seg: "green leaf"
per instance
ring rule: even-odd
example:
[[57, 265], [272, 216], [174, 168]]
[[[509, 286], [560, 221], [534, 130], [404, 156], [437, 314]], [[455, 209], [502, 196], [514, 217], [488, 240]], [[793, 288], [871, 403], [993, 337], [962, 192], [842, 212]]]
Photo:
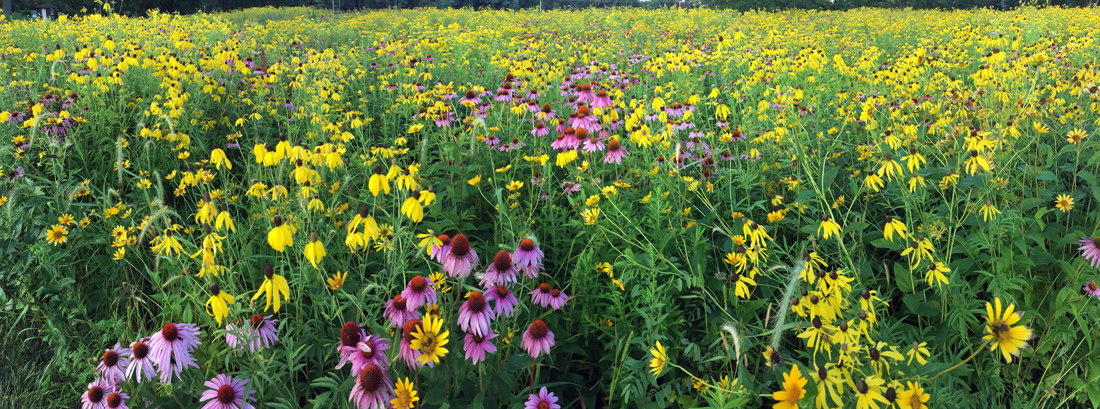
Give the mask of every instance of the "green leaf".
[[895, 280], [899, 290], [908, 293], [912, 293], [914, 288], [913, 279], [912, 274], [907, 267], [899, 262], [895, 262], [893, 270]]

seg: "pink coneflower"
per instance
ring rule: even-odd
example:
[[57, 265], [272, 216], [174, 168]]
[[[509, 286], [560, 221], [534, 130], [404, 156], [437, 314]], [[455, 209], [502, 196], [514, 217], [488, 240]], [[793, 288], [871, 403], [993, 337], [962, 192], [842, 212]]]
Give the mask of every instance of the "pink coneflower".
[[531, 135], [539, 137], [546, 136], [549, 134], [550, 130], [551, 129], [547, 128], [543, 122], [537, 122], [531, 132], [530, 131]]
[[1097, 241], [1100, 241], [1100, 238], [1085, 237], [1078, 240], [1083, 245], [1077, 249], [1082, 251], [1082, 255], [1094, 268], [1100, 266], [1100, 248], [1097, 247]]
[[[457, 234], [451, 241], [449, 252], [444, 257], [442, 264], [442, 270], [450, 275], [450, 276], [464, 278], [469, 275], [479, 261], [477, 253], [472, 249], [466, 236], [462, 234]], [[416, 308], [411, 306], [409, 308]]]
[[594, 137], [588, 139], [584, 142], [583, 149], [587, 152], [593, 152], [602, 151], [605, 147], [601, 140], [598, 138]]
[[554, 335], [542, 320], [535, 320], [523, 334], [522, 338], [521, 347], [525, 349], [531, 356], [537, 358], [538, 355], [544, 353], [548, 354], [550, 349], [554, 344]]
[[357, 351], [351, 355], [352, 368], [351, 372], [353, 376], [358, 375], [363, 368], [370, 364], [374, 364], [384, 368], [388, 366], [389, 362], [387, 357], [383, 351], [389, 349], [388, 339], [382, 338], [378, 333], [367, 337], [357, 345]]
[[499, 145], [500, 141], [496, 136], [489, 136], [481, 141], [490, 147], [495, 148]]
[[392, 327], [400, 327], [409, 320], [419, 318], [419, 313], [412, 309], [408, 309], [406, 301], [398, 294], [391, 300], [387, 300], [384, 315], [388, 320], [389, 318]]
[[601, 90], [596, 93], [596, 97], [592, 104], [592, 108], [603, 108], [612, 107], [613, 103], [611, 99], [608, 95], [606, 91]]
[[231, 324], [227, 324], [226, 329], [227, 330], [226, 337], [227, 344], [232, 348], [238, 348], [245, 349], [244, 342], [247, 342], [247, 348], [250, 352], [254, 352], [260, 349], [261, 345], [266, 348], [270, 348], [273, 343], [279, 340], [276, 324], [279, 321], [271, 315], [264, 317], [258, 314], [254, 314], [249, 321], [249, 325], [242, 328], [235, 327]]
[[488, 288], [484, 296], [486, 301], [494, 301], [495, 305], [493, 311], [495, 315], [509, 317], [513, 314], [514, 308], [520, 304], [510, 289], [501, 285]]
[[581, 186], [580, 184], [566, 181], [562, 183], [563, 190], [562, 194], [566, 195], [570, 195], [580, 190]]
[[622, 147], [617, 139], [611, 139], [608, 144], [608, 150], [603, 163], [609, 163], [614, 162], [617, 164], [621, 164], [622, 158], [630, 154]]
[[105, 351], [97, 368], [97, 373], [107, 382], [111, 385], [116, 385], [125, 379], [125, 374], [131, 362], [125, 355], [131, 354], [130, 348], [123, 348], [120, 343], [116, 343], [114, 347]]
[[556, 150], [569, 148], [570, 142], [566, 140], [567, 136], [563, 133], [561, 133], [555, 137], [557, 138], [551, 143], [551, 148]]
[[418, 275], [412, 278], [409, 282], [406, 289], [402, 292], [401, 296], [406, 302], [406, 308], [414, 310], [425, 304], [436, 304], [437, 298], [434, 288], [434, 283], [428, 278]]
[[577, 99], [578, 102], [587, 102], [596, 100], [596, 95], [593, 93], [591, 84], [581, 84], [578, 86]]
[[546, 121], [550, 121], [556, 118], [556, 114], [552, 108], [549, 104], [543, 104], [540, 111], [536, 116], [539, 119]]
[[249, 409], [254, 407], [247, 401], [256, 401], [252, 395], [256, 391], [246, 388], [249, 379], [233, 379], [230, 375], [221, 374], [204, 383], [209, 389], [203, 392], [200, 398], [200, 402], [206, 402], [201, 409]]
[[349, 401], [353, 402], [358, 409], [380, 409], [389, 407], [389, 402], [392, 397], [393, 385], [387, 372], [378, 365], [373, 363], [367, 365], [358, 375], [354, 386], [349, 397]]
[[195, 324], [181, 323], [183, 324], [166, 323], [161, 330], [153, 334], [149, 341], [150, 357], [156, 364], [161, 374], [161, 379], [171, 379], [171, 370], [175, 370], [177, 374], [187, 367], [198, 367], [192, 356], [193, 349], [202, 343], [199, 338], [201, 332]]
[[412, 319], [405, 323], [402, 329], [402, 337], [399, 346], [399, 352], [398, 359], [405, 362], [408, 366], [410, 370], [422, 366], [417, 360], [422, 353], [418, 350], [411, 349], [411, 341], [415, 338], [413, 334], [417, 332], [417, 328], [422, 325], [421, 319]]
[[541, 283], [539, 287], [529, 293], [532, 297], [533, 302], [538, 305], [544, 308], [548, 307], [550, 305], [552, 297], [551, 295], [552, 291], [553, 291], [548, 283]]
[[1084, 286], [1082, 290], [1088, 295], [1095, 296], [1100, 300], [1100, 288], [1095, 281], [1090, 281]]
[[439, 245], [434, 244], [434, 241], [430, 246], [430, 258], [435, 260], [439, 262], [442, 262], [444, 255], [448, 253], [451, 240], [450, 235], [443, 234], [436, 237], [440, 240], [441, 244]]
[[589, 128], [584, 127], [580, 127], [575, 130], [574, 135], [574, 140], [572, 144], [572, 148], [577, 148], [581, 147], [584, 143], [590, 139]]
[[123, 393], [119, 392], [113, 392], [107, 395], [105, 409], [129, 409], [126, 405], [126, 401], [130, 398], [128, 394]]
[[467, 293], [467, 300], [460, 306], [458, 322], [459, 327], [464, 331], [482, 336], [491, 333], [490, 324], [493, 317], [493, 309], [489, 307], [482, 292], [474, 290]]
[[553, 289], [550, 293], [550, 297], [549, 302], [550, 306], [555, 310], [562, 308], [566, 303], [569, 297], [562, 291], [558, 289]]
[[531, 394], [525, 404], [524, 409], [560, 409], [560, 405], [556, 403], [559, 398], [552, 393], [547, 391], [546, 387], [541, 387], [539, 392], [537, 395]]
[[490, 341], [499, 335], [490, 332], [484, 336], [466, 333], [464, 345], [465, 358], [471, 361], [475, 365], [484, 360], [487, 354], [496, 352], [497, 348]]
[[115, 386], [103, 379], [97, 379], [88, 385], [88, 389], [81, 395], [82, 409], [101, 409], [105, 407], [107, 396], [117, 390]]
[[526, 238], [521, 241], [520, 245], [512, 255], [512, 262], [518, 267], [523, 268], [540, 265], [544, 256], [543, 251], [536, 246], [533, 240], [529, 238]]
[[157, 369], [160, 374], [159, 378], [162, 383], [171, 383], [173, 378], [181, 379], [182, 370], [188, 367], [199, 368], [192, 354], [189, 354], [185, 356], [178, 356], [173, 353], [169, 353], [170, 357], [168, 361], [167, 365], [157, 365]]
[[527, 145], [522, 142], [517, 138], [513, 138], [511, 143], [504, 144], [498, 149], [503, 152], [508, 152], [512, 151], [517, 150]]
[[340, 343], [337, 347], [340, 360], [335, 369], [341, 369], [350, 359], [352, 354], [358, 352], [358, 345], [362, 340], [366, 338], [366, 333], [359, 324], [348, 320], [341, 328], [340, 335]]
[[460, 99], [460, 103], [464, 103], [468, 102], [474, 105], [480, 104], [482, 101], [478, 96], [476, 92], [472, 90], [467, 90], [463, 98]]
[[128, 379], [133, 379], [140, 383], [143, 379], [148, 380], [153, 380], [155, 373], [149, 354], [150, 350], [148, 344], [150, 338], [144, 338], [131, 344], [129, 351], [131, 352], [129, 365], [124, 375]]
[[506, 283], [515, 283], [518, 275], [518, 271], [512, 262], [511, 254], [504, 250], [500, 250], [494, 258], [494, 260], [486, 270], [482, 283], [487, 286], [496, 285], [502, 285]]

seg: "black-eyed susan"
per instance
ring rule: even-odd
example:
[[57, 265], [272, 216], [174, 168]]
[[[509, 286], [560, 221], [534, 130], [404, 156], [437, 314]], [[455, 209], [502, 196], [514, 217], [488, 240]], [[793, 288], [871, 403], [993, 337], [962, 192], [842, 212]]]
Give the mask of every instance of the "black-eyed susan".
[[1033, 332], [1029, 327], [1022, 325], [1017, 325], [1023, 316], [1023, 311], [1015, 311], [1015, 304], [1011, 303], [1002, 311], [1002, 301], [996, 297], [994, 303], [986, 302], [987, 322], [985, 328], [986, 334], [982, 339], [991, 343], [990, 351], [1000, 350], [1007, 363], [1012, 363], [1012, 355], [1019, 356], [1021, 349], [1028, 348], [1027, 341], [1032, 338]]
[[822, 220], [817, 230], [817, 234], [822, 235], [823, 239], [828, 239], [834, 235], [840, 235], [841, 230], [841, 226], [828, 215], [822, 215]]
[[395, 398], [390, 401], [392, 408], [399, 409], [412, 409], [417, 401], [421, 398], [417, 397], [417, 392], [408, 378], [406, 378], [397, 380], [395, 392]]
[[434, 367], [434, 364], [439, 363], [441, 358], [445, 356], [449, 351], [445, 348], [448, 342], [449, 330], [442, 330], [442, 320], [433, 318], [430, 314], [424, 316], [423, 321], [416, 329], [410, 342], [410, 348], [420, 352], [417, 361], [430, 367]]
[[950, 284], [945, 274], [951, 271], [946, 265], [933, 261], [930, 262], [928, 271], [925, 276], [926, 282], [931, 286], [935, 285], [941, 288], [943, 284]]
[[1056, 199], [1055, 204], [1056, 208], [1063, 212], [1067, 212], [1073, 209], [1074, 203], [1074, 199], [1070, 196], [1066, 194], [1060, 194]]
[[654, 376], [659, 376], [663, 372], [668, 360], [667, 352], [661, 343], [657, 341], [654, 347], [649, 350], [652, 357], [649, 361], [650, 371]]
[[50, 229], [46, 231], [46, 238], [49, 243], [55, 246], [59, 244], [67, 243], [67, 238], [68, 230], [65, 226], [61, 225], [53, 225]]
[[802, 376], [797, 365], [792, 365], [791, 371], [784, 374], [783, 389], [772, 394], [772, 398], [778, 402], [771, 407], [774, 409], [799, 409], [798, 401], [805, 396], [806, 392], [804, 388], [808, 380]]
[[907, 382], [907, 389], [898, 393], [896, 403], [900, 409], [927, 409], [925, 403], [929, 401], [930, 396], [921, 388], [917, 382]]
[[373, 196], [378, 196], [379, 193], [383, 191], [388, 195], [390, 191], [390, 187], [389, 180], [383, 172], [382, 167], [376, 164], [373, 175], [369, 178], [368, 186]]
[[1087, 137], [1087, 133], [1085, 131], [1075, 128], [1068, 132], [1066, 136], [1067, 136], [1066, 141], [1070, 143], [1075, 145], [1081, 142], [1085, 138]]
[[285, 224], [280, 216], [275, 216], [273, 220], [274, 226], [267, 234], [267, 242], [273, 249], [279, 252], [283, 252], [286, 247], [293, 247], [293, 236], [289, 225]]
[[889, 405], [889, 403], [883, 394], [884, 390], [883, 385], [885, 384], [885, 380], [876, 376], [871, 376], [856, 383], [857, 400], [856, 405], [856, 409], [877, 409], [880, 403]]

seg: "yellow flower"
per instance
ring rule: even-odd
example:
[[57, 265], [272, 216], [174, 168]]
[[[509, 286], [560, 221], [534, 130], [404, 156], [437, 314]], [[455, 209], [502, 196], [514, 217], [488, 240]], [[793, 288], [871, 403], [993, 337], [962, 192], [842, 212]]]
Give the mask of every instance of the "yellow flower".
[[343, 285], [347, 276], [347, 272], [337, 272], [330, 278], [326, 279], [327, 282], [330, 289], [334, 291], [339, 290]]
[[980, 210], [983, 216], [983, 221], [987, 221], [991, 218], [996, 218], [994, 217], [1002, 212], [997, 209], [987, 200]]
[[220, 232], [224, 229], [228, 229], [235, 233], [235, 226], [233, 221], [230, 215], [226, 210], [226, 206], [223, 202], [221, 211], [218, 214], [215, 220], [215, 227], [218, 232]]
[[423, 208], [419, 200], [418, 200], [415, 195], [410, 197], [401, 205], [401, 213], [407, 216], [411, 220], [416, 223], [423, 221]]
[[1056, 208], [1064, 212], [1067, 212], [1073, 208], [1074, 203], [1074, 199], [1068, 195], [1062, 194], [1057, 197], [1056, 204]]
[[991, 342], [990, 352], [999, 348], [1007, 363], [1011, 363], [1013, 355], [1019, 356], [1019, 351], [1027, 346], [1026, 341], [1032, 338], [1033, 334], [1031, 329], [1023, 325], [1015, 326], [1023, 316], [1023, 311], [1014, 311], [1015, 307], [1014, 303], [1010, 303], [1004, 311], [1001, 310], [1002, 304], [1000, 298], [995, 298], [995, 305], [986, 302], [987, 322], [985, 329], [987, 334], [982, 339]]
[[390, 192], [390, 186], [388, 178], [382, 172], [381, 166], [376, 166], [374, 174], [369, 178], [369, 189], [374, 196], [378, 196], [379, 193], [383, 191], [388, 195]]
[[223, 165], [229, 170], [232, 170], [232, 163], [228, 159], [223, 151], [219, 148], [216, 148], [211, 151], [210, 158], [210, 162], [214, 163], [219, 171]]
[[596, 221], [601, 211], [597, 208], [591, 209], [585, 209], [581, 214], [584, 221], [586, 225], [593, 225]]
[[587, 206], [593, 207], [597, 206], [600, 201], [600, 196], [598, 195], [592, 195], [587, 198], [585, 202]]
[[413, 334], [414, 338], [409, 345], [411, 349], [420, 351], [421, 355], [417, 359], [421, 364], [425, 364], [429, 362], [436, 363], [440, 363], [440, 358], [446, 355], [448, 350], [444, 348], [448, 342], [449, 331], [445, 330], [441, 332], [442, 320], [435, 318], [430, 314], [426, 314], [421, 325], [416, 328], [416, 332]]
[[123, 247], [119, 247], [113, 254], [112, 260], [119, 261], [123, 259], [125, 255], [125, 248]]
[[833, 235], [840, 235], [841, 231], [841, 226], [837, 222], [833, 220], [827, 215], [822, 215], [822, 221], [817, 231], [820, 236], [824, 230], [823, 239], [829, 239]]
[[641, 204], [647, 204], [651, 200], [652, 192], [648, 192], [639, 202]]
[[524, 183], [519, 181], [514, 181], [513, 179], [506, 187], [508, 190], [513, 191], [517, 190], [523, 187]]
[[863, 380], [856, 384], [857, 398], [856, 409], [878, 409], [878, 401], [889, 406], [889, 403], [882, 393], [883, 389], [882, 386], [885, 382], [885, 380], [874, 375]]
[[1066, 134], [1068, 143], [1076, 145], [1077, 144], [1086, 137], [1087, 137], [1087, 133], [1079, 129], [1075, 128]]
[[807, 392], [803, 389], [808, 380], [802, 377], [797, 365], [792, 365], [791, 371], [784, 374], [783, 390], [774, 392], [772, 398], [778, 402], [771, 407], [774, 409], [798, 409], [798, 402]]
[[408, 378], [407, 378], [397, 380], [395, 391], [395, 398], [390, 401], [392, 408], [397, 409], [410, 409], [414, 407], [415, 402], [420, 401], [416, 391]]
[[898, 393], [896, 402], [901, 409], [924, 409], [928, 408], [925, 404], [930, 398], [929, 394], [924, 393], [924, 390], [919, 386], [917, 382], [907, 382], [908, 389]]
[[48, 242], [54, 245], [61, 244], [67, 242], [67, 236], [68, 230], [62, 225], [54, 225], [46, 232], [46, 237]]
[[927, 343], [925, 342], [918, 343], [914, 342], [910, 350], [906, 354], [909, 358], [906, 365], [910, 365], [915, 358], [921, 366], [927, 363], [927, 358], [930, 354], [929, 350], [926, 347]]
[[310, 243], [307, 243], [304, 249], [304, 255], [316, 269], [320, 269], [317, 265], [326, 255], [326, 251], [323, 244], [319, 241], [316, 232], [310, 234]]
[[253, 302], [262, 295], [266, 295], [266, 305], [264, 311], [266, 312], [274, 299], [274, 311], [278, 312], [281, 306], [280, 295], [283, 300], [289, 300], [289, 288], [287, 280], [282, 275], [274, 274], [273, 267], [270, 263], [265, 263], [264, 272], [265, 278], [259, 289], [251, 299]]
[[659, 376], [663, 370], [668, 361], [668, 357], [665, 349], [661, 343], [657, 341], [654, 348], [649, 349], [649, 353], [654, 357], [649, 360], [649, 365], [651, 368], [650, 372], [655, 376]]
[[275, 227], [268, 232], [267, 239], [268, 244], [276, 251], [283, 252], [285, 247], [293, 247], [293, 237], [289, 225], [283, 224], [283, 219], [279, 216], [275, 216], [274, 221]]
[[892, 242], [894, 233], [897, 233], [901, 239], [905, 239], [907, 237], [905, 224], [899, 220], [895, 219], [890, 216], [886, 216], [886, 224], [884, 228], [884, 238]]
[[613, 195], [617, 193], [617, 189], [613, 186], [607, 186], [602, 189], [602, 194], [603, 192], [604, 196], [609, 198]]
[[472, 186], [474, 186], [481, 182], [481, 177], [480, 175], [476, 175], [476, 176], [468, 180], [467, 183]]
[[950, 284], [944, 273], [948, 273], [952, 270], [944, 265], [933, 261], [929, 265], [929, 270], [925, 276], [926, 281], [931, 287], [934, 283], [938, 282], [937, 286], [941, 288], [943, 284]]
[[207, 314], [212, 315], [220, 326], [224, 317], [228, 316], [228, 304], [232, 304], [236, 301], [233, 296], [220, 290], [219, 285], [215, 283], [211, 285], [210, 289], [213, 295], [210, 297], [206, 303], [206, 310]]

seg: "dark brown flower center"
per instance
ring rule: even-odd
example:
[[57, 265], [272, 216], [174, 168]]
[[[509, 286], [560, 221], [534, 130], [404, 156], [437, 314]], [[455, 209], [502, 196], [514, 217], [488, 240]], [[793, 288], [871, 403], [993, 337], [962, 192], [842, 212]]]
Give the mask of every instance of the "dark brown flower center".
[[504, 298], [505, 297], [509, 294], [509, 290], [506, 287], [502, 286], [497, 286], [495, 290], [500, 298]]
[[437, 236], [439, 237], [437, 238], [441, 241], [442, 245], [445, 245], [450, 244], [451, 240], [450, 236], [449, 236], [445, 234]]
[[405, 323], [402, 330], [403, 332], [403, 339], [407, 342], [411, 342], [415, 338], [413, 335], [417, 330], [418, 327], [421, 326], [422, 322], [420, 319], [412, 319]]
[[1094, 282], [1090, 282], [1088, 285], [1090, 291], [1096, 291], [1098, 288], [1097, 284]]
[[520, 247], [525, 251], [532, 251], [535, 247], [533, 240], [529, 239], [523, 239], [521, 242]]
[[255, 314], [251, 317], [250, 322], [251, 324], [254, 329], [259, 329], [262, 324], [264, 319], [263, 318], [260, 314]]
[[483, 295], [480, 291], [470, 291], [467, 301], [467, 304], [470, 311], [475, 314], [484, 311], [487, 305]]
[[547, 283], [541, 283], [539, 287], [539, 291], [542, 293], [547, 294], [551, 292], [551, 288], [549, 284]]
[[361, 327], [357, 324], [351, 321], [347, 321], [341, 328], [341, 341], [344, 346], [351, 347], [355, 347], [361, 340]]
[[424, 291], [428, 286], [428, 282], [423, 276], [417, 275], [410, 280], [409, 284], [409, 288], [413, 290], [414, 292], [419, 293]]
[[395, 310], [400, 311], [405, 311], [406, 309], [406, 300], [404, 300], [400, 295], [396, 295], [394, 299], [392, 305]]
[[560, 296], [561, 293], [559, 289], [553, 289], [550, 293], [552, 297], [556, 298]]
[[162, 329], [162, 335], [165, 340], [169, 342], [175, 341], [178, 337], [178, 329], [176, 325], [172, 323], [166, 323]]
[[370, 341], [366, 341], [362, 342], [371, 350], [369, 351], [365, 351], [361, 349], [359, 350], [362, 357], [366, 359], [372, 359], [375, 355], [376, 348], [374, 343]]
[[134, 344], [132, 348], [133, 355], [135, 359], [142, 359], [146, 357], [149, 351], [148, 345], [143, 342], [138, 341]]
[[586, 139], [590, 136], [588, 132], [584, 127], [576, 129], [575, 133], [575, 137], [580, 140]]
[[616, 151], [620, 149], [620, 144], [618, 140], [616, 139], [611, 139], [608, 144], [608, 147], [609, 151]]
[[119, 356], [117, 352], [113, 350], [107, 350], [102, 357], [102, 361], [104, 365], [109, 368], [114, 367], [118, 362]]
[[105, 390], [98, 386], [94, 386], [88, 389], [88, 398], [90, 402], [95, 403], [99, 403], [103, 399]]
[[549, 331], [545, 323], [541, 320], [535, 320], [529, 327], [529, 332], [532, 337], [536, 340], [540, 340], [547, 336]]
[[107, 396], [107, 406], [111, 408], [116, 408], [120, 406], [122, 402], [122, 397], [119, 393], [113, 392]]
[[217, 391], [217, 398], [219, 402], [225, 405], [228, 405], [233, 403], [236, 397], [236, 392], [231, 385], [226, 384], [219, 387]]
[[539, 409], [549, 409], [550, 407], [548, 402], [542, 401], [541, 403], [540, 401], [537, 407]]
[[377, 365], [372, 363], [365, 367], [361, 372], [359, 378], [360, 388], [366, 393], [372, 393], [378, 390], [382, 387], [383, 379], [383, 373], [381, 368]]
[[507, 271], [511, 269], [512, 263], [512, 259], [510, 254], [506, 251], [500, 250], [494, 258], [494, 264], [497, 270], [501, 272]]
[[451, 242], [451, 251], [454, 256], [459, 257], [465, 257], [470, 251], [470, 246], [467, 238], [462, 234], [457, 234]]

